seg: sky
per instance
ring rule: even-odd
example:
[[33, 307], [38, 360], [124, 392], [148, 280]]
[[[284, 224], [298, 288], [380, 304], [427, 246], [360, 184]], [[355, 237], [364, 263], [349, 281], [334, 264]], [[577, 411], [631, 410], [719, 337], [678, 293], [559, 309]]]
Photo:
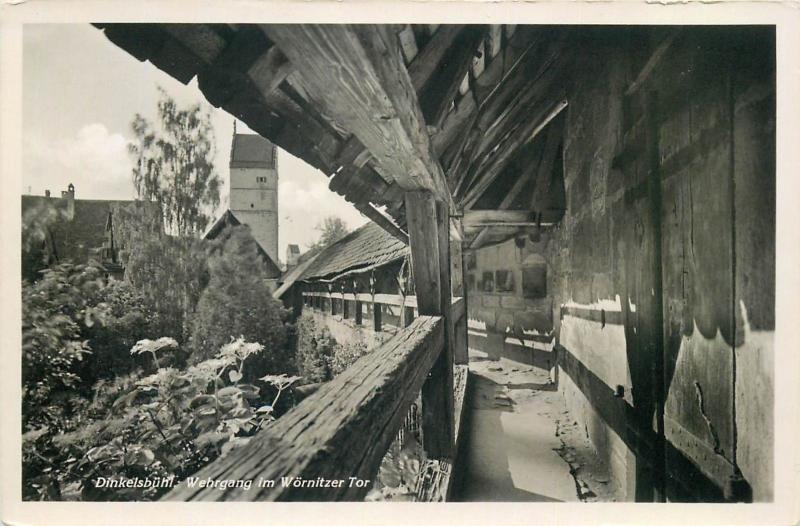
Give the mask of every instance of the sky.
[[[55, 197], [71, 183], [75, 185], [77, 199], [133, 199], [135, 195], [131, 179], [132, 161], [126, 145], [134, 138], [129, 125], [136, 112], [155, 122], [159, 86], [163, 87], [182, 107], [200, 102], [211, 112], [217, 146], [215, 162], [218, 174], [224, 183], [220, 213], [227, 206], [230, 147], [234, 118], [224, 110], [213, 108], [198, 89], [196, 79], [185, 86], [149, 63], [139, 61], [106, 39], [101, 31], [87, 24], [41, 24], [25, 26], [23, 34], [23, 192], [42, 196], [47, 188]], [[287, 243], [299, 244], [303, 250], [320, 236], [317, 227], [327, 216], [339, 216], [352, 229], [366, 223], [367, 219], [341, 197], [329, 190], [327, 176], [280, 149], [279, 154], [279, 256], [284, 259]], [[237, 122], [237, 132], [251, 132], [244, 123]]]

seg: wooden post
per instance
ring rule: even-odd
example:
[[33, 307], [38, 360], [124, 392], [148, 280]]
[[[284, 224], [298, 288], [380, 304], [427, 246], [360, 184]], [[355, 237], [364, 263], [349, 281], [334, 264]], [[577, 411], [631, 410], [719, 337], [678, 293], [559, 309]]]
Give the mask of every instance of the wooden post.
[[301, 314], [303, 309], [304, 299], [302, 295], [302, 286], [295, 286], [292, 292], [292, 302], [293, 316], [296, 320]]
[[449, 248], [449, 212], [446, 202], [436, 202], [429, 191], [408, 191], [405, 196], [405, 205], [419, 315], [439, 315], [445, 319], [445, 342], [441, 353], [434, 364], [422, 389], [423, 419], [423, 445], [430, 459], [452, 457], [454, 446], [453, 351], [453, 328], [450, 314], [451, 308]]
[[462, 265], [461, 266], [464, 275], [462, 291], [463, 291], [464, 311], [463, 329], [464, 345], [463, 353], [459, 353], [458, 346], [456, 349], [456, 362], [463, 365], [467, 365], [469, 362], [469, 342], [468, 331], [469, 309], [469, 286], [466, 274], [467, 266], [466, 253], [465, 249], [468, 248], [466, 243], [462, 241], [461, 250]]
[[373, 302], [372, 305], [373, 323], [373, 327], [375, 332], [381, 332], [382, 328], [382, 316], [381, 305]]
[[409, 231], [413, 271], [417, 296], [418, 311], [420, 315], [442, 315], [441, 295], [441, 279], [439, 267], [439, 244], [438, 223], [436, 215], [436, 202], [430, 192], [421, 190], [405, 192], [405, 204], [407, 223], [407, 227]]
[[467, 313], [467, 294], [464, 273], [465, 268], [464, 261], [463, 241], [452, 240], [450, 244], [451, 278], [452, 283], [451, 290], [453, 296], [462, 297], [464, 302], [464, 310], [463, 320], [452, 320], [455, 324], [453, 345], [454, 351], [454, 363], [461, 365], [467, 365], [469, 360], [468, 356]]
[[414, 307], [404, 306], [402, 312], [402, 317], [401, 324], [403, 328], [410, 325], [414, 318]]
[[342, 302], [342, 309], [343, 319], [348, 319], [351, 317], [350, 314], [349, 302], [345, 299], [343, 297]]
[[[355, 304], [355, 324], [359, 326], [363, 324], [363, 303], [357, 299], [356, 299]], [[359, 297], [356, 294], [356, 298]]]

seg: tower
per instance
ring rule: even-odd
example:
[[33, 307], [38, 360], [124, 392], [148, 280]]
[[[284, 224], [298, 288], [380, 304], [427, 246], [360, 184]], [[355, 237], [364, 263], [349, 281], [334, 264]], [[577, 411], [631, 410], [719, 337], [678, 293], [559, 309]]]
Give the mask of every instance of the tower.
[[278, 179], [276, 146], [266, 139], [258, 135], [236, 133], [235, 126], [231, 150], [230, 171], [230, 198], [229, 209], [240, 222], [249, 226], [253, 236], [274, 262], [278, 262]]

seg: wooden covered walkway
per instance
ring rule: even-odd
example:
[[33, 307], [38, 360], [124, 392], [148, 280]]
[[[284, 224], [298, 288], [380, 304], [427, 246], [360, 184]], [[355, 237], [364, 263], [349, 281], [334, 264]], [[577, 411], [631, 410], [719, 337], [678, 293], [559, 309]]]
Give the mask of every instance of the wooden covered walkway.
[[[371, 479], [418, 398], [425, 453], [446, 481], [464, 476], [458, 455], [461, 438], [470, 435], [474, 449], [467, 459], [474, 482], [499, 479], [487, 455], [504, 449], [483, 447], [480, 430], [497, 428], [498, 415], [475, 406], [462, 412], [464, 385], [459, 372], [469, 365], [467, 318], [478, 317], [500, 347], [510, 335], [558, 349], [559, 389], [615, 476], [626, 480], [626, 500], [690, 500], [735, 501], [772, 498], [772, 336], [774, 329], [774, 265], [775, 141], [774, 30], [751, 28], [614, 27], [479, 25], [97, 24], [111, 42], [187, 84], [193, 78], [210, 103], [227, 111], [273, 143], [324, 173], [334, 190], [410, 250], [411, 279], [401, 294], [414, 296], [414, 316], [405, 316], [396, 334], [240, 448], [200, 471], [199, 477]], [[361, 500], [369, 489], [361, 486], [296, 490], [277, 486], [246, 492], [197, 490], [182, 486], [166, 496], [175, 500]], [[390, 300], [371, 283], [347, 278], [296, 292], [290, 302], [296, 313], [314, 305], [313, 294], [324, 295], [329, 307], [352, 305], [356, 319], [369, 324], [364, 304]], [[515, 255], [534, 245], [537, 264], [514, 274], [497, 267], [479, 273], [465, 254], [502, 243]], [[516, 455], [516, 435], [549, 445], [532, 418], [522, 425], [506, 412], [498, 416], [509, 440], [507, 459]], [[423, 497], [434, 501], [452, 497], [452, 483]], [[515, 289], [526, 297], [476, 296]], [[462, 414], [473, 418], [468, 431], [459, 432]], [[561, 492], [549, 496], [533, 487], [527, 493], [561, 500]], [[382, 310], [372, 307], [373, 323], [380, 328]], [[504, 497], [521, 497], [515, 484]], [[460, 495], [481, 496], [473, 486]]]

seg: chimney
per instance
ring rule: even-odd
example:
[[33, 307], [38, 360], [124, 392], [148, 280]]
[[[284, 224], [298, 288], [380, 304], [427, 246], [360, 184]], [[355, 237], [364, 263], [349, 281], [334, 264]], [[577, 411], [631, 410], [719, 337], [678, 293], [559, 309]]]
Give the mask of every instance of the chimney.
[[74, 217], [74, 205], [75, 187], [71, 182], [68, 186], [67, 191], [62, 191], [61, 194], [62, 199], [67, 199], [67, 215], [69, 220], [72, 220]]

